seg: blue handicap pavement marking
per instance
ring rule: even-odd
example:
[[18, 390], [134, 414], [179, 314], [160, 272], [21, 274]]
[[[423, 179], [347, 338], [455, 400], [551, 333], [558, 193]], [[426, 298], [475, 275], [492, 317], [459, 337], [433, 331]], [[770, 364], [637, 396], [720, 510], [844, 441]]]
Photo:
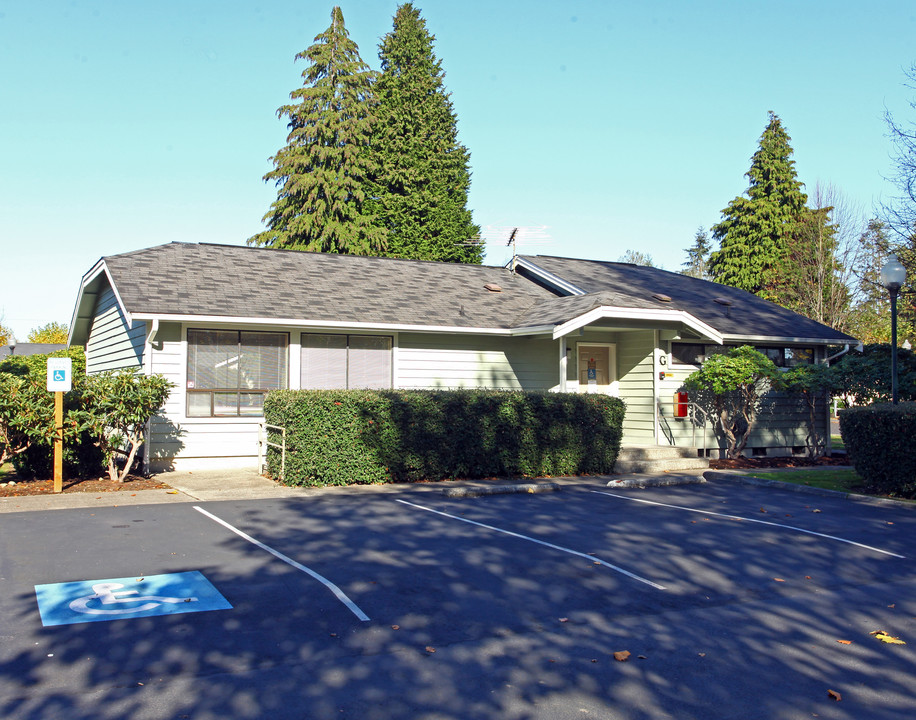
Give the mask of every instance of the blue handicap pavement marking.
[[159, 575], [36, 585], [35, 590], [43, 626], [49, 626], [145, 617], [232, 608], [232, 606], [199, 571]]

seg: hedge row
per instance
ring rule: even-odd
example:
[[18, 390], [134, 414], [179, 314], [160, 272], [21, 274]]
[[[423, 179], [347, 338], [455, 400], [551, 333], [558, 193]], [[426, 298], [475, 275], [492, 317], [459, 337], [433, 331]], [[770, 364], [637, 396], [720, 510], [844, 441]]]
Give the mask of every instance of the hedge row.
[[[611, 473], [619, 451], [625, 407], [621, 400], [607, 396], [477, 390], [437, 391], [300, 391], [285, 390], [268, 393], [264, 408], [266, 423], [287, 428], [285, 482], [290, 485], [319, 486], [488, 477], [500, 475], [543, 476]], [[271, 449], [268, 453], [268, 469], [275, 478], [280, 476], [280, 453]]]
[[879, 493], [911, 498], [916, 497], [916, 402], [905, 402], [897, 405], [885, 404], [852, 407], [840, 412], [839, 417], [841, 434], [848, 454], [857, 472], [869, 487]]

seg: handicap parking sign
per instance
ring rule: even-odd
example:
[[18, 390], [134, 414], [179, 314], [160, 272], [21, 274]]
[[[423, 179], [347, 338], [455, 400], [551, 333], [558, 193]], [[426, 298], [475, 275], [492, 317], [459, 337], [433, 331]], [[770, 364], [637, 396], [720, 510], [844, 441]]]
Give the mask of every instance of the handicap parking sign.
[[231, 609], [231, 605], [199, 571], [149, 576], [36, 585], [35, 588], [42, 624], [48, 626], [144, 617], [223, 609]]

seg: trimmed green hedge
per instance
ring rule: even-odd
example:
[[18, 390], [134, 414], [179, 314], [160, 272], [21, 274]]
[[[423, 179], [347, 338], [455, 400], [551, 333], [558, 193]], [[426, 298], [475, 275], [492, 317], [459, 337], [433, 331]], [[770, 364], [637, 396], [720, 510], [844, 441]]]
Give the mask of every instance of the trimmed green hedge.
[[911, 498], [916, 497], [916, 401], [897, 404], [880, 404], [852, 407], [840, 412], [839, 416], [841, 436], [848, 454], [857, 472], [865, 481], [868, 486], [879, 493]]
[[[433, 391], [279, 391], [268, 393], [264, 407], [266, 423], [287, 428], [286, 484], [319, 486], [488, 477], [500, 475], [545, 476], [611, 473], [619, 451], [625, 407], [621, 400], [609, 396], [479, 390]], [[270, 448], [267, 465], [272, 476], [280, 477], [280, 453]]]

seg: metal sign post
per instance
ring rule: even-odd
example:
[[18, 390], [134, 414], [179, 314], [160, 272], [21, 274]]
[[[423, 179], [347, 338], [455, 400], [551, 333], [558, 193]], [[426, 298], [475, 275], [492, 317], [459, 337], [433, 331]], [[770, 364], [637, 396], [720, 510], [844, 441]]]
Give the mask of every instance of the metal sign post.
[[68, 358], [47, 358], [47, 390], [55, 393], [55, 413], [54, 417], [55, 427], [54, 450], [54, 485], [53, 490], [56, 494], [62, 492], [63, 419], [63, 393], [72, 390], [72, 360]]

